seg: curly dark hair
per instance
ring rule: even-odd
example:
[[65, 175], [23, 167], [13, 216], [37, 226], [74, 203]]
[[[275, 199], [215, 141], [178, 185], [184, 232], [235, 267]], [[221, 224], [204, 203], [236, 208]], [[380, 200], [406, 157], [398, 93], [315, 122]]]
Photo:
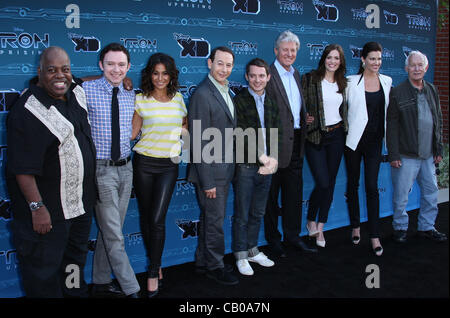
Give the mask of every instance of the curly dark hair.
[[346, 70], [346, 65], [344, 52], [342, 48], [339, 44], [330, 44], [325, 48], [323, 52], [320, 60], [318, 64], [318, 68], [316, 71], [316, 77], [317, 75], [321, 81], [324, 78], [326, 70], [325, 65], [326, 56], [327, 57], [331, 51], [336, 50], [339, 52], [340, 60], [340, 65], [334, 74], [334, 79], [337, 83], [339, 89], [337, 93], [343, 93], [347, 85], [347, 80], [345, 76]]
[[174, 97], [179, 88], [178, 76], [179, 72], [176, 67], [175, 60], [170, 56], [164, 53], [156, 53], [151, 55], [146, 66], [141, 73], [141, 88], [143, 93], [146, 97], [150, 97], [154, 89], [154, 86], [151, 79], [151, 76], [157, 64], [163, 64], [165, 67], [170, 77], [170, 81], [167, 87], [167, 94], [170, 98]]

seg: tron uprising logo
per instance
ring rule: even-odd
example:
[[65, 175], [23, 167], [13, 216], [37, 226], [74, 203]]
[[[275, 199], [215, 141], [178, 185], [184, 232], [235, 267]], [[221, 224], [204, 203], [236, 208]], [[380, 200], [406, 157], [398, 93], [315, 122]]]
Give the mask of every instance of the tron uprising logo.
[[413, 14], [406, 14], [406, 18], [408, 19], [408, 24], [409, 28], [414, 29], [430, 31], [431, 29], [431, 17], [427, 17], [422, 15], [419, 13], [417, 15]]
[[313, 0], [312, 2], [314, 6], [317, 13], [316, 20], [318, 21], [337, 22], [339, 18], [339, 11], [337, 7], [333, 4], [328, 4], [322, 1], [318, 0]]
[[[197, 85], [192, 82], [186, 82], [184, 83], [180, 83], [179, 90], [179, 91], [183, 96], [184, 99], [187, 100], [189, 99], [197, 87]], [[183, 190], [185, 190], [184, 188]]]
[[321, 43], [307, 43], [307, 47], [309, 48], [310, 52], [310, 60], [315, 60], [320, 59], [325, 48], [325, 47], [329, 44], [325, 42]]
[[291, 0], [277, 0], [277, 4], [278, 4], [280, 9], [280, 13], [295, 14], [303, 14], [303, 2], [299, 2]]
[[[383, 48], [382, 55], [383, 60], [389, 60], [393, 61], [395, 58], [395, 54], [393, 49]], [[352, 45], [350, 45], [350, 49], [352, 54], [352, 59], [359, 60], [362, 56], [362, 48]]]
[[30, 33], [24, 32], [20, 33], [10, 32], [0, 32], [0, 55], [6, 54], [11, 55], [15, 55], [22, 54], [26, 55], [31, 54], [39, 54], [42, 52], [36, 50], [40, 49], [44, 49], [50, 47], [50, 40], [49, 33], [44, 33], [43, 35], [39, 35], [36, 33]]
[[75, 45], [74, 50], [76, 52], [98, 52], [100, 49], [101, 45], [100, 40], [95, 37], [91, 36], [85, 36], [72, 33], [67, 34], [71, 40], [74, 44]]
[[382, 53], [382, 59], [385, 60], [389, 60], [393, 61], [395, 60], [395, 56], [394, 49], [389, 49], [385, 47], [384, 46]]
[[17, 264], [16, 251], [15, 249], [12, 249], [8, 250], [0, 250], [0, 259], [4, 258], [5, 260], [5, 269], [8, 270], [13, 270], [17, 268]]
[[354, 20], [365, 21], [369, 13], [365, 11], [365, 8], [351, 8], [352, 16]]
[[168, 1], [167, 4], [169, 7], [178, 8], [182, 8], [201, 9], [206, 9], [211, 10], [212, 6], [212, 0], [171, 0], [173, 1]]
[[180, 57], [184, 58], [188, 57], [195, 58], [208, 58], [210, 53], [210, 43], [206, 40], [202, 38], [192, 38], [188, 35], [179, 34], [174, 32], [174, 38], [178, 44], [181, 48]]
[[243, 41], [229, 41], [228, 43], [231, 49], [235, 54], [246, 55], [257, 55], [258, 52], [257, 47], [258, 47], [257, 43], [253, 43], [242, 40]]
[[233, 13], [239, 13], [255, 15], [259, 14], [260, 10], [260, 0], [232, 0], [234, 4], [233, 9]]
[[120, 39], [121, 42], [123, 42], [123, 46], [129, 50], [130, 52], [137, 53], [152, 53], [157, 51], [157, 40], [155, 39], [149, 39], [138, 36], [136, 37], [131, 38], [125, 37]]

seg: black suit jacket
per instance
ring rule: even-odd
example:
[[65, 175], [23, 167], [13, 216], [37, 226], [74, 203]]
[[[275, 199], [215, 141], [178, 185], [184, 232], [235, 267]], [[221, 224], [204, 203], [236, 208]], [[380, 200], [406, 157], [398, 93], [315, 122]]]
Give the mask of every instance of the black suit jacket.
[[[228, 107], [221, 94], [208, 77], [200, 83], [191, 97], [189, 105], [188, 119], [191, 142], [191, 162], [188, 173], [188, 181], [196, 183], [200, 186], [202, 190], [208, 190], [214, 188], [216, 185], [223, 186], [232, 181], [234, 173], [234, 143], [232, 134], [233, 130], [236, 126], [236, 111], [233, 117]], [[216, 155], [220, 154], [220, 158], [211, 162], [205, 162], [202, 153], [206, 145], [210, 144], [215, 137], [205, 140], [201, 139], [204, 130], [209, 128], [216, 128], [210, 131], [220, 132], [221, 148], [221, 154], [217, 151], [220, 149], [215, 149], [211, 152]], [[200, 131], [195, 131], [194, 121], [200, 121], [201, 127]], [[225, 138], [227, 133], [229, 138]], [[207, 153], [211, 153], [208, 149]]]
[[[294, 118], [289, 103], [288, 97], [282, 81], [274, 63], [270, 64], [270, 70], [271, 78], [266, 87], [266, 93], [275, 100], [278, 106], [280, 119], [283, 130], [282, 138], [279, 151], [279, 168], [285, 168], [289, 166], [293, 150], [294, 136]], [[299, 72], [295, 69], [294, 75], [301, 98], [302, 102], [302, 106], [300, 110], [301, 142], [300, 156], [303, 158], [304, 152], [304, 145], [306, 134], [306, 114], [303, 96], [301, 86], [301, 81]]]

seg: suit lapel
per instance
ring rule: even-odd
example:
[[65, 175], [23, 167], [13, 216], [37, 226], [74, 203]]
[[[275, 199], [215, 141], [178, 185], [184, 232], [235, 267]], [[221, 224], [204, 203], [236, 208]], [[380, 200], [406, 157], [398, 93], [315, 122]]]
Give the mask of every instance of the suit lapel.
[[[273, 63], [270, 67], [272, 79], [274, 79], [274, 82], [284, 101], [284, 104], [287, 109], [289, 114], [293, 118], [292, 112], [287, 94], [280, 76], [276, 67]], [[299, 90], [300, 98], [302, 103], [300, 109], [300, 117], [302, 123], [304, 120], [306, 115], [303, 103], [304, 100], [301, 88], [301, 81], [299, 73], [296, 69], [294, 72], [294, 78], [296, 82], [297, 86]]]
[[275, 84], [277, 87], [277, 91], [280, 92], [282, 97], [284, 101], [285, 106], [288, 106], [290, 113], [291, 111], [289, 105], [289, 100], [287, 96], [287, 94], [280, 76], [276, 67], [273, 63], [270, 67], [271, 69], [271, 75], [273, 79]]
[[[230, 120], [235, 126], [236, 122], [236, 114], [234, 114], [234, 118], [233, 116], [232, 116], [228, 106], [225, 101], [222, 95], [221, 94], [212, 82], [208, 79], [210, 89], [222, 108]], [[234, 105], [232, 97], [230, 95], [228, 91], [228, 94], [230, 98], [230, 99], [233, 104]], [[235, 107], [233, 107], [234, 109], [234, 113], [235, 113]]]

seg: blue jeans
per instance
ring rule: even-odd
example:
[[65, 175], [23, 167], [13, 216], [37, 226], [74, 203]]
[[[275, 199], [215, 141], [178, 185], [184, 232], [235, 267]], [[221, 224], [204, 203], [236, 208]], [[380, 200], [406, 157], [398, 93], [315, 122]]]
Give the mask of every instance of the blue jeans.
[[437, 202], [438, 198], [438, 192], [437, 179], [435, 173], [435, 167], [433, 156], [425, 160], [401, 157], [402, 166], [399, 168], [391, 168], [391, 173], [393, 185], [393, 206], [394, 210], [393, 221], [393, 226], [394, 230], [408, 230], [408, 215], [406, 211], [406, 207], [408, 200], [408, 195], [416, 179], [420, 189], [420, 208], [418, 218], [418, 231], [426, 231], [434, 229], [435, 220], [437, 216], [438, 210]]
[[238, 164], [236, 171], [236, 177], [234, 186], [235, 196], [235, 209], [233, 217], [233, 224], [232, 228], [233, 238], [232, 249], [237, 259], [247, 258], [249, 256], [254, 256], [259, 253], [257, 248], [258, 238], [262, 218], [264, 217], [267, 200], [271, 182], [271, 175], [262, 175], [258, 174], [259, 167], [255, 165]]

